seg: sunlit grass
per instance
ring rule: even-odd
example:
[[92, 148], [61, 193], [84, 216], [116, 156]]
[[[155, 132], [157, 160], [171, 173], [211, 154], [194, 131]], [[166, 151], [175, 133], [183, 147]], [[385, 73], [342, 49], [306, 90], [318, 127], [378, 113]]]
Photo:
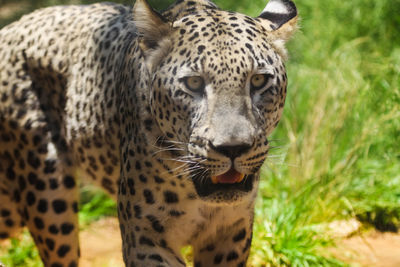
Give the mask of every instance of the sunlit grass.
[[250, 257], [250, 263], [254, 266], [344, 266], [344, 264], [332, 258], [326, 257], [320, 253], [321, 248], [334, 245], [331, 239], [324, 231], [322, 227], [316, 223], [324, 211], [324, 205], [320, 205], [322, 200], [318, 198], [318, 185], [315, 183], [306, 184], [303, 189], [295, 195], [289, 195], [287, 191], [283, 190], [272, 197], [266, 193], [271, 189], [266, 182], [261, 184], [261, 189], [264, 194], [258, 200], [256, 211], [256, 217], [254, 227], [254, 237], [252, 247], [252, 253]]
[[117, 216], [117, 212], [116, 205], [115, 201], [111, 199], [108, 195], [101, 190], [92, 186], [86, 186], [81, 189], [79, 220], [81, 227], [86, 227], [92, 222], [106, 216]]
[[[330, 221], [355, 217], [381, 230], [396, 230], [399, 226], [400, 210], [400, 84], [399, 37], [394, 34], [396, 25], [400, 25], [400, 15], [393, 12], [399, 8], [389, 1], [367, 1], [337, 2], [333, 1], [302, 1], [299, 5], [303, 17], [301, 30], [290, 44], [291, 58], [288, 63], [289, 93], [282, 122], [272, 138], [281, 149], [271, 151], [272, 155], [280, 155], [282, 164], [274, 164], [275, 160], [268, 160], [265, 168], [256, 218], [252, 260], [256, 266], [335, 266], [343, 263], [325, 257], [324, 247], [332, 244], [330, 234], [319, 226]], [[371, 19], [363, 20], [362, 15], [368, 14]]]
[[10, 240], [10, 244], [6, 246], [0, 246], [0, 266], [2, 266], [1, 263], [3, 263], [5, 267], [44, 267], [41, 261], [37, 250], [28, 231], [24, 230], [22, 234], [18, 238], [14, 238]]

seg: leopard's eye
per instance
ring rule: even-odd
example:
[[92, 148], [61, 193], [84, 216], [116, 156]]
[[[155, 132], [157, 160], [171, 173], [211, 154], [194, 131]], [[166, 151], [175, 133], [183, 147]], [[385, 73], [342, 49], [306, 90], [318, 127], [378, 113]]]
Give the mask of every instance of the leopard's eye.
[[251, 88], [253, 91], [256, 90], [263, 88], [268, 82], [272, 77], [272, 75], [270, 74], [256, 74], [251, 77]]
[[191, 91], [197, 94], [200, 94], [204, 92], [205, 84], [204, 80], [202, 77], [198, 76], [189, 76], [191, 77], [187, 77], [183, 78], [183, 81], [186, 87]]

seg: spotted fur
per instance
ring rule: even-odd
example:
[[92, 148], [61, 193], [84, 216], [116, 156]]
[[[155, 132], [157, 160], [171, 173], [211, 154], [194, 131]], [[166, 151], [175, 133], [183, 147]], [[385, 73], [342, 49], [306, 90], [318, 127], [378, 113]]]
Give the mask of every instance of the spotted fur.
[[286, 56], [284, 44], [296, 27], [297, 10], [290, 0], [271, 0], [259, 17], [253, 18], [234, 12], [223, 11], [207, 0], [179, 0], [161, 14], [153, 10], [145, 0], [137, 0], [133, 8], [110, 3], [81, 6], [60, 6], [38, 10], [0, 30], [0, 238], [7, 238], [24, 225], [28, 227], [35, 241], [45, 266], [77, 266], [79, 258], [78, 233], [78, 177], [87, 177], [117, 199], [124, 259], [127, 266], [186, 266], [179, 252], [182, 246], [192, 245], [194, 250], [194, 266], [245, 266], [251, 243], [254, 201], [258, 185], [260, 168], [268, 153], [267, 137], [276, 126], [281, 116], [286, 93], [287, 79], [283, 62]]

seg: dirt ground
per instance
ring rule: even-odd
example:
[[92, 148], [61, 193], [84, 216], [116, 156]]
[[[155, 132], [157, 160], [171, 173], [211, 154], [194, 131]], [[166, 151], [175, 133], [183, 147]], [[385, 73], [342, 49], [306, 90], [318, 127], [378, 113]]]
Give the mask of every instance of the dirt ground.
[[375, 231], [359, 236], [353, 236], [353, 237], [344, 239], [338, 242], [337, 248], [333, 249], [334, 255], [338, 258], [348, 263], [352, 263], [356, 266], [369, 267], [400, 267], [400, 234], [386, 233], [380, 233]]
[[80, 266], [85, 267], [124, 267], [121, 250], [122, 244], [119, 229], [118, 219], [110, 217], [95, 222], [90, 225], [90, 227], [85, 230], [80, 232], [80, 237], [81, 253]]
[[[344, 238], [337, 242], [337, 247], [330, 250], [336, 257], [355, 266], [366, 267], [400, 267], [400, 234], [370, 232], [363, 235], [357, 235], [350, 238]], [[81, 266], [86, 267], [122, 267], [123, 263], [121, 253], [121, 240], [119, 230], [118, 222], [116, 218], [107, 218], [94, 223], [87, 229], [82, 232], [80, 236], [82, 253]]]

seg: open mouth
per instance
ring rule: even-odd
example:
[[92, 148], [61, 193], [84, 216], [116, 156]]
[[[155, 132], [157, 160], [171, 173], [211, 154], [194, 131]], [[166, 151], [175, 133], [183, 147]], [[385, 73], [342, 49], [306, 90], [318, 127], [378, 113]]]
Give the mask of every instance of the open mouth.
[[238, 172], [233, 168], [225, 173], [220, 175], [211, 177], [211, 175], [202, 173], [192, 173], [192, 180], [195, 186], [196, 191], [200, 197], [206, 197], [216, 193], [234, 193], [235, 191], [244, 193], [248, 192], [252, 190], [255, 178], [255, 175], [246, 175]]
[[245, 175], [236, 171], [234, 168], [232, 168], [227, 172], [217, 176], [212, 176], [211, 179], [212, 183], [215, 184], [221, 183], [222, 184], [230, 184], [239, 183], [244, 179]]

